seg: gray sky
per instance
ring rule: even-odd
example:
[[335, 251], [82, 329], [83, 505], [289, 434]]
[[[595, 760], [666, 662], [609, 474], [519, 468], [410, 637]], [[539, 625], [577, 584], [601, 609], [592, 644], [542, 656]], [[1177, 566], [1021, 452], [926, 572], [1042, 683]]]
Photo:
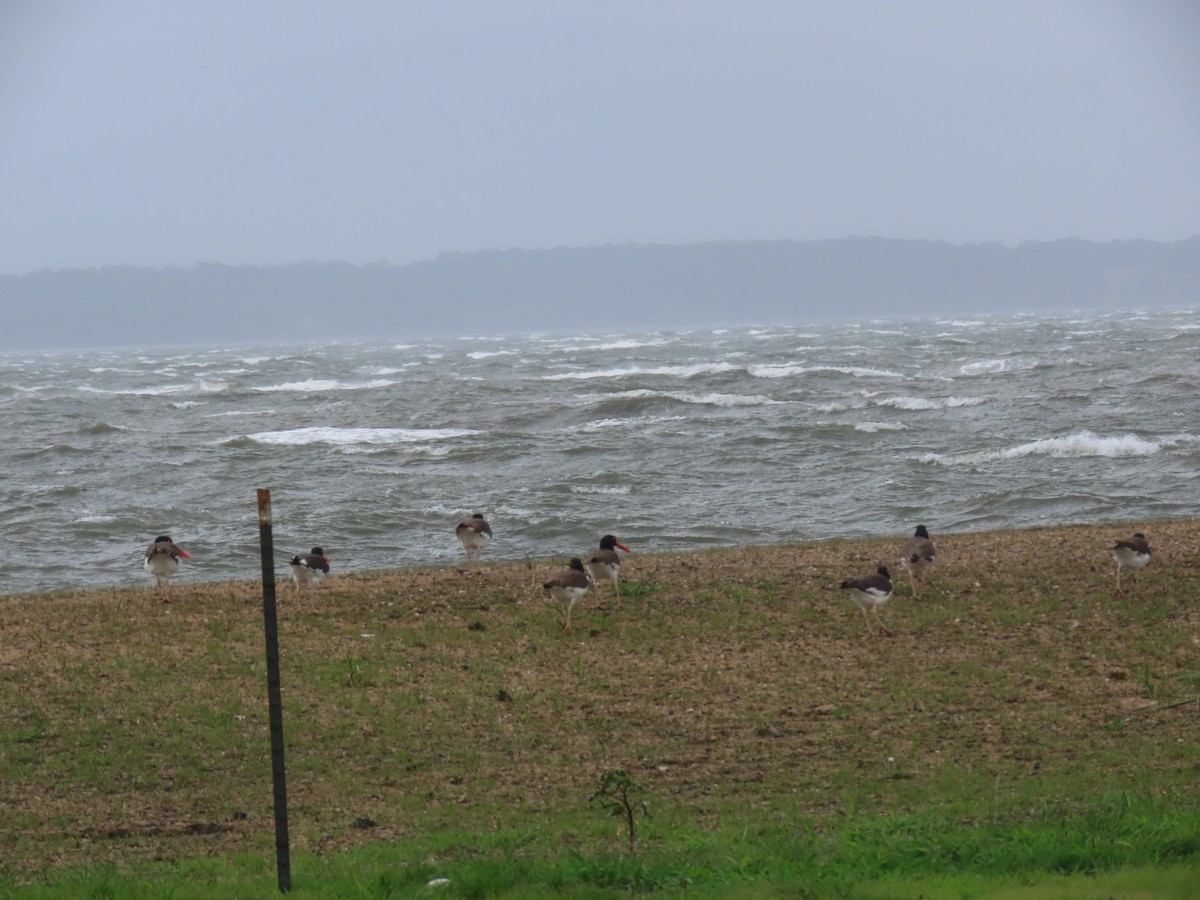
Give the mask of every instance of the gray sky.
[[334, 260], [405, 263], [447, 250], [735, 239], [808, 239], [866, 235], [956, 242], [1135, 238], [1174, 240], [1200, 233], [1200, 4], [1187, 0], [908, 0], [895, 2], [768, 0], [425, 0], [340, 3], [288, 0], [0, 0], [0, 273], [107, 264], [275, 263]]

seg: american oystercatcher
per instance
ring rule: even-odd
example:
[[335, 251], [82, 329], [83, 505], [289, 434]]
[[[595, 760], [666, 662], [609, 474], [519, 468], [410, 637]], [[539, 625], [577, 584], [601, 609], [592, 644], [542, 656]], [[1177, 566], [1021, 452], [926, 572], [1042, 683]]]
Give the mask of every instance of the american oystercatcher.
[[330, 571], [330, 558], [325, 555], [323, 549], [318, 546], [312, 548], [311, 553], [293, 556], [290, 563], [294, 582], [298, 591], [310, 586], [315, 587]]
[[935, 559], [935, 547], [925, 525], [918, 525], [913, 536], [906, 540], [902, 548], [900, 562], [910, 576], [910, 581], [914, 598], [918, 596], [918, 582], [924, 583], [927, 571]]
[[543, 588], [557, 604], [564, 624], [564, 632], [571, 632], [571, 615], [575, 603], [586, 594], [590, 586], [590, 582], [581, 559], [572, 557], [568, 567], [553, 578], [543, 584]]
[[888, 634], [879, 617], [879, 610], [892, 596], [893, 586], [888, 568], [880, 564], [874, 575], [844, 580], [839, 587], [849, 591], [852, 598], [863, 612], [868, 634], [872, 634], [872, 613], [880, 634]]
[[632, 551], [617, 541], [613, 535], [607, 534], [600, 539], [600, 549], [592, 553], [587, 560], [587, 565], [596, 583], [610, 581], [613, 585], [616, 597], [620, 598], [619, 583], [621, 560], [617, 549], [628, 553]]
[[1121, 585], [1122, 568], [1128, 567], [1133, 570], [1136, 584], [1140, 585], [1140, 569], [1146, 566], [1150, 560], [1152, 555], [1151, 549], [1143, 533], [1137, 532], [1130, 539], [1117, 541], [1112, 549], [1112, 554], [1117, 564], [1116, 577], [1116, 587], [1114, 594], [1118, 596], [1124, 595]]
[[156, 591], [162, 603], [170, 603], [170, 578], [180, 570], [181, 558], [190, 558], [189, 554], [175, 544], [169, 535], [158, 536], [147, 548], [143, 565], [145, 571], [156, 578]]
[[466, 554], [468, 564], [470, 564], [473, 556], [476, 564], [480, 563], [480, 554], [490, 541], [492, 537], [492, 529], [481, 513], [475, 513], [469, 518], [463, 520], [456, 525], [455, 533]]

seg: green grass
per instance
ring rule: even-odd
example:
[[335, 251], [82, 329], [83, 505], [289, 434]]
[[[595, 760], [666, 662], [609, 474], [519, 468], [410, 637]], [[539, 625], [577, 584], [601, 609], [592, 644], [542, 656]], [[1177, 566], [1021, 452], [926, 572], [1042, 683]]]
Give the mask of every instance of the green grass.
[[[943, 537], [929, 586], [914, 600], [902, 580], [883, 616], [893, 636], [874, 638], [835, 585], [894, 552], [889, 542], [852, 542], [633, 558], [618, 599], [602, 592], [577, 606], [574, 635], [564, 635], [541, 595], [542, 567], [485, 565], [478, 573], [424, 570], [330, 578], [314, 599], [281, 592], [281, 653], [295, 895], [319, 897], [519, 897], [564, 896], [813, 897], [1190, 896], [1179, 885], [1200, 882], [1200, 803], [1194, 791], [1198, 671], [1197, 523], [1161, 523], [1150, 530], [1157, 554], [1139, 589], [1114, 599], [1104, 557], [1113, 529], [1085, 528]], [[180, 588], [171, 607], [158, 606], [147, 591], [108, 591], [0, 598], [0, 897], [254, 897], [275, 895], [260, 588], [241, 582]], [[631, 853], [615, 821], [588, 801], [603, 771], [621, 768], [643, 785], [650, 810]], [[1029, 564], [1049, 537], [1057, 552]]]
[[[1162, 898], [1194, 896], [1200, 847], [1200, 809], [1184, 813], [1152, 799], [1122, 793], [1070, 808], [1049, 805], [1020, 815], [965, 821], [934, 813], [896, 817], [856, 817], [837, 826], [773, 814], [762, 821], [704, 831], [674, 817], [643, 820], [645, 838], [635, 853], [610, 850], [586, 854], [570, 847], [546, 850], [541, 831], [443, 832], [435, 836], [368, 845], [329, 855], [298, 854], [292, 865], [292, 895], [299, 897], [617, 897], [643, 893], [666, 897], [871, 897], [1140, 896]], [[52, 870], [20, 888], [0, 876], [0, 898], [277, 896], [274, 870], [268, 858], [239, 855], [134, 866]], [[448, 883], [429, 887], [436, 878]]]

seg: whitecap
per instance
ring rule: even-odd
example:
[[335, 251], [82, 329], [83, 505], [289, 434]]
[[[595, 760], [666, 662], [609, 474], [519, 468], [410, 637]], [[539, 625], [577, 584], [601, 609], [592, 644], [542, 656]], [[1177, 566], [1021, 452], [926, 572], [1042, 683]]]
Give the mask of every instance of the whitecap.
[[806, 366], [794, 364], [771, 364], [767, 365], [750, 367], [748, 371], [753, 377], [776, 378], [807, 374], [828, 373], [849, 375], [855, 377], [872, 377], [901, 378], [905, 377], [902, 373], [886, 370], [862, 367], [842, 366]]
[[570, 491], [575, 494], [594, 495], [626, 495], [630, 493], [630, 487], [626, 485], [570, 485]]
[[1113, 437], [1101, 437], [1090, 431], [1084, 430], [1062, 438], [1042, 439], [1010, 449], [1006, 454], [1010, 458], [1039, 454], [1055, 456], [1099, 456], [1117, 458], [1151, 455], [1159, 451], [1161, 445], [1132, 434]]
[[1067, 457], [1096, 457], [1119, 458], [1148, 456], [1160, 452], [1161, 444], [1130, 434], [1104, 438], [1087, 429], [1063, 437], [1042, 439], [995, 451], [982, 451], [951, 455], [926, 454], [922, 460], [947, 465], [975, 465], [1034, 456]]
[[595, 402], [621, 398], [645, 398], [652, 397], [670, 399], [683, 403], [727, 407], [734, 407], [783, 404], [794, 401], [777, 400], [761, 395], [744, 395], [713, 392], [705, 394], [639, 389], [609, 393], [580, 396], [584, 402]]
[[748, 367], [747, 371], [752, 377], [769, 378], [781, 378], [805, 373], [811, 370], [801, 364], [767, 364]]
[[689, 366], [669, 365], [650, 368], [633, 368], [598, 370], [560, 373], [543, 376], [543, 380], [551, 381], [562, 380], [579, 380], [651, 376], [670, 376], [687, 378], [702, 374], [713, 374], [737, 370], [740, 367], [725, 363], [699, 364]]
[[295, 429], [254, 433], [246, 436], [251, 440], [259, 443], [278, 445], [301, 445], [317, 443], [340, 445], [367, 444], [398, 444], [451, 439], [476, 435], [483, 432], [463, 429], [344, 428], [321, 426], [314, 426]]
[[865, 422], [854, 425], [856, 431], [868, 433], [874, 433], [884, 431], [894, 431], [907, 430], [907, 426], [902, 423]]
[[496, 351], [474, 351], [466, 354], [467, 358], [474, 360], [481, 360], [494, 357], [503, 356], [509, 356], [516, 355], [516, 351], [508, 350], [500, 350]]
[[343, 390], [354, 390], [373, 389], [391, 386], [397, 383], [391, 380], [379, 379], [363, 382], [344, 382], [337, 380], [308, 379], [302, 382], [292, 382], [275, 385], [253, 388], [259, 392], [323, 392]]
[[735, 407], [769, 405], [782, 404], [790, 401], [780, 401], [761, 395], [741, 395], [721, 393], [693, 394], [672, 392], [665, 395], [670, 398], [687, 403], [725, 407]]
[[592, 349], [604, 351], [635, 349], [653, 347], [662, 347], [670, 342], [660, 338], [661, 339], [640, 340], [628, 339], [618, 340], [610, 342], [597, 344]]
[[876, 405], [909, 411], [918, 411], [975, 406], [988, 402], [986, 397], [953, 397], [935, 399], [912, 397], [894, 397], [876, 401]]
[[667, 345], [672, 342], [665, 338], [615, 338], [608, 340], [579, 336], [570, 338], [568, 342], [556, 341], [546, 341], [552, 350], [565, 353], [595, 351], [615, 351], [659, 347]]
[[159, 396], [180, 393], [192, 390], [192, 385], [175, 384], [141, 388], [117, 389], [105, 389], [95, 388], [89, 385], [80, 385], [78, 390], [85, 393], [115, 396]]
[[862, 403], [830, 402], [821, 404], [811, 404], [812, 407], [819, 412], [826, 413], [834, 413], [845, 412], [854, 409], [861, 409], [865, 404]]
[[960, 368], [960, 373], [965, 376], [970, 376], [1003, 372], [1011, 368], [1011, 360], [1003, 359], [991, 359], [962, 365]]
[[610, 418], [591, 421], [581, 426], [582, 430], [586, 432], [592, 432], [616, 427], [633, 426], [643, 427], [647, 425], [669, 421], [680, 421], [686, 418], [682, 416], [661, 416], [657, 417], [640, 417]]

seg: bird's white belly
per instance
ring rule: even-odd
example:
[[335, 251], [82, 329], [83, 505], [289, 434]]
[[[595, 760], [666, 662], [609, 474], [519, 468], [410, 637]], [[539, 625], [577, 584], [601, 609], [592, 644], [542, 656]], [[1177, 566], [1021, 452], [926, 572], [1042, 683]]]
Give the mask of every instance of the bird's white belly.
[[144, 563], [144, 569], [149, 573], [156, 576], [163, 576], [172, 575], [179, 571], [180, 565], [179, 561], [165, 554], [160, 554], [149, 558]]

